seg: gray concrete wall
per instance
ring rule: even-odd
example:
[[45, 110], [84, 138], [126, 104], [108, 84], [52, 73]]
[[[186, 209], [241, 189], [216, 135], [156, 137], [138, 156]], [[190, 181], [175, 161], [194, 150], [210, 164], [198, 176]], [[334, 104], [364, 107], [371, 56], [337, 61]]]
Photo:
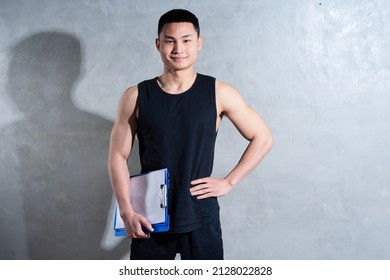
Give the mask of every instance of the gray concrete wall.
[[[176, 7], [189, 9], [199, 16], [204, 43], [197, 67], [198, 72], [212, 75], [236, 87], [250, 105], [260, 112], [273, 131], [276, 141], [273, 149], [261, 165], [230, 194], [220, 199], [226, 259], [385, 259], [390, 258], [390, 106], [390, 7], [387, 0], [301, 1], [248, 0], [244, 1], [96, 1], [0, 0], [0, 259], [116, 259], [128, 257], [129, 241], [112, 237], [112, 194], [106, 170], [108, 139], [115, 116], [118, 99], [126, 87], [162, 73], [160, 57], [154, 47], [158, 17], [166, 11]], [[218, 135], [214, 176], [225, 176], [236, 163], [246, 144], [230, 124], [224, 121]], [[132, 172], [139, 171], [138, 159], [133, 155], [129, 162]]]

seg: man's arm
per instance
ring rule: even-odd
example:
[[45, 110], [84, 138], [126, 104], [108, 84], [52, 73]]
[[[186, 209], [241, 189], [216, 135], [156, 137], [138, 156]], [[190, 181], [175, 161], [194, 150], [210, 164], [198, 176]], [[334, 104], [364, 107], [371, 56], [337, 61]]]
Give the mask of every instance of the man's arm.
[[136, 116], [138, 91], [136, 87], [130, 87], [123, 95], [119, 103], [117, 118], [115, 122], [111, 133], [109, 153], [108, 164], [108, 170], [112, 187], [118, 203], [120, 214], [124, 222], [128, 238], [147, 238], [149, 235], [143, 232], [142, 225], [150, 231], [154, 230], [148, 221], [144, 217], [139, 214], [134, 212], [131, 206], [130, 201], [129, 185], [130, 183], [130, 176], [127, 165], [127, 160], [130, 154], [137, 129]]
[[229, 192], [246, 176], [257, 166], [269, 151], [273, 144], [273, 137], [268, 127], [260, 115], [248, 105], [234, 88], [224, 83], [217, 81], [216, 87], [217, 110], [220, 117], [225, 116], [230, 120], [241, 134], [249, 143], [241, 158], [235, 167], [224, 179], [214, 178], [201, 178], [190, 182], [196, 186], [191, 188], [191, 195], [195, 196], [200, 199], [223, 196]]

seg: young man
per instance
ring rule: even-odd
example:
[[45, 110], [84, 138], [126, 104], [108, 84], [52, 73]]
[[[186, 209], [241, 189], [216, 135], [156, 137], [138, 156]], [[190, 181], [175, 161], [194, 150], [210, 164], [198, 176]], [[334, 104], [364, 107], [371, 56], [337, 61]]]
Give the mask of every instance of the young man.
[[[270, 130], [258, 113], [248, 106], [238, 92], [232, 87], [212, 77], [195, 72], [194, 65], [202, 45], [198, 20], [191, 12], [184, 10], [172, 10], [161, 16], [158, 26], [158, 37], [155, 42], [164, 66], [164, 71], [160, 76], [143, 82], [126, 90], [119, 103], [118, 115], [111, 134], [108, 168], [112, 185], [126, 229], [127, 236], [132, 239], [130, 259], [174, 259], [178, 252], [182, 259], [223, 259], [223, 249], [217, 197], [226, 195], [247, 175], [256, 167], [272, 147], [273, 139]], [[141, 215], [133, 211], [129, 197], [129, 172], [127, 166], [127, 160], [132, 149], [133, 141], [137, 135], [139, 142], [142, 173], [167, 167], [170, 175], [169, 211], [171, 223], [169, 233], [154, 233], [151, 224]], [[210, 178], [212, 172], [215, 142], [220, 122], [225, 115], [250, 143], [235, 168], [224, 178]]]

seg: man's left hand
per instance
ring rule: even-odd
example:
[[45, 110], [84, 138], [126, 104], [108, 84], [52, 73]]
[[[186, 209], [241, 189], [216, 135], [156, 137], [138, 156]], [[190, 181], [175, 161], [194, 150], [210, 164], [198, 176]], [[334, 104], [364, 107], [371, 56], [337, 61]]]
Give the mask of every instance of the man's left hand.
[[229, 182], [229, 181], [225, 179], [221, 179], [217, 178], [208, 177], [206, 178], [202, 178], [191, 181], [191, 184], [195, 186], [189, 189], [192, 196], [196, 196], [198, 200], [199, 199], [203, 199], [211, 197], [219, 197], [225, 195], [231, 191], [233, 187]]

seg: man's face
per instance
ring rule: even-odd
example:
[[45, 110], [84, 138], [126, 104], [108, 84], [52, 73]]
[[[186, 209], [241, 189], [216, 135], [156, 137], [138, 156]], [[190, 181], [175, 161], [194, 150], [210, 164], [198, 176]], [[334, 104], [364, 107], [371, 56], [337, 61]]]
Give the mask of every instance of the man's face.
[[173, 23], [165, 24], [159, 36], [156, 40], [156, 45], [165, 66], [174, 71], [183, 70], [187, 69], [193, 66], [197, 58], [198, 53], [202, 46], [202, 41], [200, 37], [198, 37], [197, 33], [192, 23], [183, 22], [181, 23]]

